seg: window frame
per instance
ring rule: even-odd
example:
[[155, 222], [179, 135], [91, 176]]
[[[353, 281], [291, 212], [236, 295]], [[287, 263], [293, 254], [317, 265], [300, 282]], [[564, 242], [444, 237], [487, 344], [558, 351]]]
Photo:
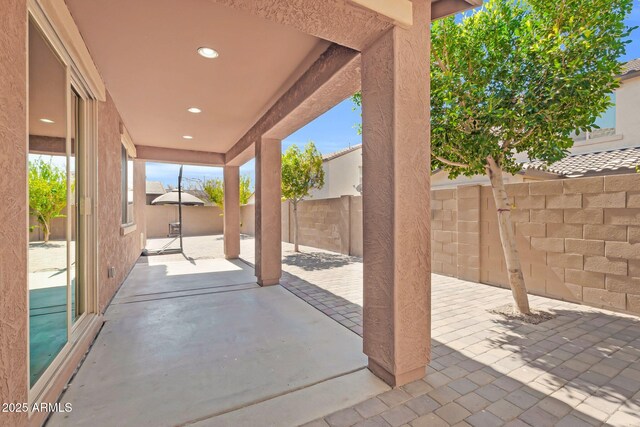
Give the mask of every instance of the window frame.
[[[134, 158], [130, 153], [126, 144], [124, 142], [121, 146], [121, 160], [120, 164], [121, 168], [121, 201], [121, 235], [125, 235], [131, 233], [136, 229], [135, 214], [135, 169]], [[128, 199], [131, 195], [131, 200]]]

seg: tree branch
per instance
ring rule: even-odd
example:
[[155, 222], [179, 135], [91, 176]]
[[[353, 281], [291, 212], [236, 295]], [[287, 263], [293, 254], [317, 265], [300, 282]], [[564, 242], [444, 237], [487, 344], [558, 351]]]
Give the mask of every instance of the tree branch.
[[448, 160], [436, 155], [432, 155], [433, 157], [442, 163], [446, 164], [450, 166], [468, 168], [469, 166], [470, 165], [466, 164]]

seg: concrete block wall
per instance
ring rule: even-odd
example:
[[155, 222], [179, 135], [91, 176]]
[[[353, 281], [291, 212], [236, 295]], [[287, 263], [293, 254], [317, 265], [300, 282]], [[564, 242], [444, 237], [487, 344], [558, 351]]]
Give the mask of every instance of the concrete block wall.
[[[350, 255], [350, 227], [351, 223], [350, 216], [350, 196], [344, 196], [339, 198], [325, 199], [310, 199], [298, 204], [298, 219], [299, 223], [298, 236], [300, 245], [310, 246]], [[294, 234], [294, 215], [293, 206], [287, 202], [283, 207], [283, 229], [288, 228], [288, 236], [283, 232], [283, 240], [292, 243]]]
[[456, 205], [457, 215], [457, 277], [461, 279], [478, 282], [481, 275], [480, 250], [480, 197], [481, 187], [476, 185], [462, 186], [457, 188], [457, 201]]
[[[506, 185], [512, 208], [512, 217], [526, 285], [530, 293], [621, 311], [640, 314], [640, 174], [518, 183]], [[433, 190], [431, 196], [432, 272], [503, 287], [508, 287], [507, 277], [492, 191], [488, 186], [468, 185], [451, 189]], [[300, 244], [358, 256], [362, 256], [362, 197], [346, 196], [342, 198], [309, 200], [300, 204]], [[283, 205], [283, 241], [291, 242], [293, 237], [293, 210], [286, 201]], [[252, 234], [253, 211], [247, 206], [242, 208], [243, 233]]]
[[[354, 256], [362, 256], [363, 241], [362, 198], [358, 196], [343, 196], [339, 198], [325, 199], [312, 199], [306, 200], [299, 204], [298, 210], [299, 228], [299, 244], [332, 251]], [[282, 205], [282, 241], [293, 244], [294, 217], [293, 208], [290, 202], [284, 201]], [[241, 233], [249, 235], [255, 235], [255, 205], [243, 205], [241, 209]]]
[[[514, 207], [513, 216], [518, 248], [528, 290], [533, 293], [595, 306], [640, 314], [640, 174], [585, 178], [526, 183], [507, 185], [507, 191]], [[507, 287], [507, 279], [497, 227], [497, 217], [490, 188], [481, 188], [481, 231], [480, 235], [481, 281]]]
[[450, 276], [457, 277], [458, 271], [458, 235], [457, 231], [458, 219], [458, 203], [457, 201], [458, 189], [444, 189], [442, 190], [432, 191], [431, 204], [431, 209], [432, 269], [434, 273]]

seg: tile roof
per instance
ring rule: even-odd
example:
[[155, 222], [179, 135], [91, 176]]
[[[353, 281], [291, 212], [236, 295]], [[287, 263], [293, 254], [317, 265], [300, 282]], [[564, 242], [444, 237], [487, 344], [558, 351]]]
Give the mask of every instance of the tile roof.
[[634, 170], [640, 163], [640, 147], [631, 147], [600, 152], [571, 155], [549, 166], [545, 165], [543, 161], [534, 161], [523, 164], [523, 170], [531, 169], [545, 171], [555, 173], [567, 177], [576, 177], [610, 171], [617, 171]]
[[621, 77], [631, 74], [635, 72], [640, 72], [640, 58], [638, 58], [627, 62], [627, 63], [623, 64], [622, 69], [620, 76]]
[[323, 156], [323, 161], [328, 161], [349, 153], [358, 149], [362, 147], [362, 144], [357, 144], [347, 148], [331, 153], [324, 155]]
[[162, 182], [158, 181], [146, 181], [146, 194], [164, 194], [165, 192]]

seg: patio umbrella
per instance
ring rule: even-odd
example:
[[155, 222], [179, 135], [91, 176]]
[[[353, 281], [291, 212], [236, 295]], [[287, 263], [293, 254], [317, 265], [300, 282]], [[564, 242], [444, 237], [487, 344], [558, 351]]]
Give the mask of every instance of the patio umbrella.
[[[150, 204], [157, 205], [178, 205], [180, 202], [180, 193], [178, 189], [175, 189], [170, 192], [164, 194], [154, 199]], [[204, 206], [205, 202], [197, 197], [183, 191], [182, 190], [181, 199], [182, 197], [181, 203], [182, 205], [195, 206]]]
[[204, 206], [205, 202], [193, 195], [182, 191], [182, 180], [183, 166], [182, 164], [179, 171], [178, 184], [178, 189], [175, 189], [158, 197], [151, 202], [152, 205], [177, 205], [179, 212], [179, 229], [180, 249], [180, 253], [183, 253], [182, 224], [182, 205], [197, 206]]

